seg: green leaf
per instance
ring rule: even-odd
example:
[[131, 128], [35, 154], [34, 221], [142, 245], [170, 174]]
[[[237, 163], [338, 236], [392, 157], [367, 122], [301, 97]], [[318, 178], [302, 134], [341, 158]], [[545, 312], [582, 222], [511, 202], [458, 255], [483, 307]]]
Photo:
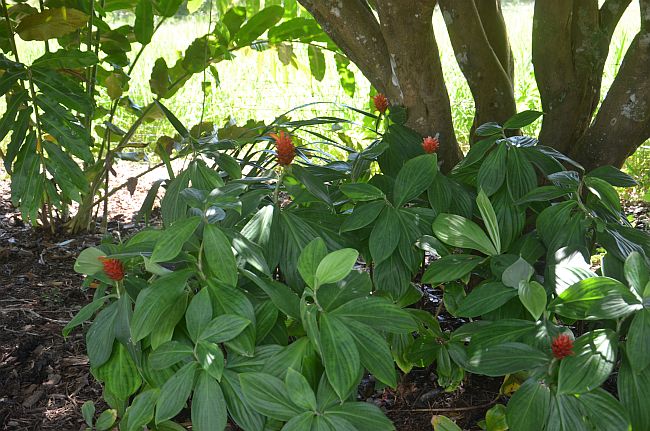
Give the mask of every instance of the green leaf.
[[617, 378], [618, 395], [624, 408], [628, 413], [632, 423], [632, 430], [645, 430], [650, 429], [650, 410], [647, 406], [647, 400], [650, 399], [650, 367], [646, 367], [644, 371], [636, 373], [630, 366], [629, 361], [626, 357], [622, 362]]
[[293, 290], [283, 283], [276, 282], [276, 281], [259, 277], [248, 271], [245, 270], [241, 273], [251, 280], [266, 293], [277, 308], [288, 316], [298, 319], [300, 318], [300, 311], [299, 309], [300, 299]]
[[92, 427], [94, 421], [95, 409], [96, 411], [93, 401], [85, 401], [81, 408], [82, 417], [83, 417], [85, 421], [88, 426]]
[[80, 274], [93, 275], [103, 270], [103, 264], [100, 258], [106, 257], [106, 253], [99, 249], [94, 247], [90, 247], [82, 251], [77, 258], [74, 265], [74, 270]]
[[178, 256], [186, 242], [191, 238], [201, 221], [200, 217], [196, 216], [176, 221], [169, 228], [165, 229], [157, 241], [150, 258], [151, 262], [163, 262], [168, 261]]
[[547, 302], [547, 295], [546, 291], [542, 285], [535, 281], [525, 282], [522, 281], [519, 286], [518, 293], [520, 299], [522, 303], [531, 314], [535, 320], [539, 319], [543, 312], [545, 311]]
[[618, 281], [607, 277], [594, 277], [579, 281], [562, 292], [549, 304], [549, 308], [561, 316], [579, 320], [613, 319], [629, 314], [643, 307], [638, 300], [628, 288]]
[[193, 353], [192, 347], [178, 341], [170, 341], [161, 345], [150, 354], [150, 365], [153, 370], [162, 370], [170, 367], [181, 361], [184, 361], [191, 358]]
[[[211, 292], [211, 297], [213, 306], [216, 313], [222, 315], [229, 314], [238, 316], [250, 322], [241, 333], [234, 338], [226, 341], [226, 345], [229, 350], [245, 356], [252, 356], [254, 352], [256, 336], [255, 329], [255, 313], [253, 305], [245, 294], [239, 289], [229, 286], [208, 280], [208, 286]], [[215, 342], [225, 337], [227, 338], [238, 331], [244, 322], [237, 319], [228, 319], [224, 321], [214, 321], [211, 331], [216, 331], [215, 337], [208, 340]]]
[[34, 13], [23, 17], [15, 30], [21, 38], [26, 41], [30, 41], [34, 40], [41, 41], [62, 37], [85, 26], [88, 21], [88, 16], [80, 10], [66, 7], [49, 8], [42, 12]]
[[314, 393], [308, 382], [303, 375], [296, 371], [292, 368], [288, 368], [286, 376], [285, 383], [290, 399], [299, 407], [309, 410], [316, 411], [317, 409], [316, 398]]
[[[15, 91], [11, 97], [5, 99], [6, 107], [5, 114], [0, 117], [0, 140], [1, 142], [17, 123], [15, 121], [18, 111], [27, 98], [28, 93], [24, 90], [20, 91]], [[13, 155], [11, 158], [7, 157], [8, 152], [7, 150], [5, 157], [5, 164], [13, 162]], [[22, 115], [28, 115], [27, 113]]]
[[482, 229], [472, 221], [458, 215], [442, 213], [438, 215], [433, 223], [433, 232], [439, 239], [445, 243], [455, 247], [474, 249], [488, 255], [493, 256], [497, 255], [498, 253], [494, 246]]
[[[78, 82], [64, 75], [52, 70], [40, 69], [32, 69], [33, 82], [38, 86], [42, 93], [63, 105], [69, 108], [80, 112], [86, 114], [92, 109], [92, 101], [85, 92]], [[41, 118], [42, 121], [49, 120], [51, 117]], [[54, 127], [48, 124], [49, 129]]]
[[397, 376], [395, 371], [395, 367], [389, 345], [383, 337], [373, 329], [367, 325], [351, 319], [347, 319], [346, 324], [356, 344], [359, 353], [361, 364], [378, 380], [391, 387], [397, 387]]
[[584, 184], [591, 193], [598, 198], [598, 202], [613, 213], [613, 214], [618, 215], [622, 210], [619, 196], [614, 187], [605, 181], [594, 177], [584, 177]]
[[195, 343], [198, 339], [199, 335], [205, 327], [212, 319], [212, 305], [211, 307], [209, 292], [207, 288], [202, 288], [192, 299], [185, 314], [186, 322], [186, 327], [191, 338]]
[[162, 386], [156, 407], [155, 419], [156, 425], [174, 417], [182, 410], [192, 390], [198, 365], [195, 361], [186, 364], [179, 370]]
[[92, 66], [98, 63], [98, 58], [93, 52], [85, 51], [81, 51], [78, 49], [61, 49], [54, 52], [47, 52], [33, 62], [31, 67], [49, 69], [78, 69]]
[[378, 200], [361, 205], [357, 205], [353, 210], [352, 214], [345, 218], [340, 228], [341, 232], [345, 232], [357, 230], [369, 225], [374, 221], [375, 221], [385, 206], [384, 202]]
[[514, 262], [514, 263], [504, 270], [502, 277], [503, 284], [507, 286], [515, 289], [519, 288], [521, 282], [528, 282], [534, 273], [534, 269], [527, 261], [520, 257]]
[[104, 305], [106, 301], [111, 296], [104, 296], [106, 297], [101, 297], [88, 304], [81, 309], [67, 325], [63, 328], [62, 333], [64, 337], [67, 337], [74, 328], [85, 322], [91, 318], [94, 313]]
[[478, 194], [476, 201], [485, 226], [497, 252], [497, 253], [501, 253], [501, 242], [498, 222], [496, 214], [492, 205], [489, 199], [481, 189]]
[[339, 82], [341, 86], [347, 95], [351, 97], [354, 97], [356, 90], [356, 79], [353, 71], [349, 69], [350, 61], [344, 56], [337, 53], [334, 55], [337, 71], [339, 75]]
[[197, 381], [192, 400], [191, 418], [192, 420], [192, 429], [198, 431], [223, 431], [227, 424], [228, 417], [226, 404], [223, 393], [219, 384], [207, 372], [200, 372]]
[[501, 134], [503, 130], [502, 126], [495, 122], [490, 122], [480, 125], [475, 131], [475, 135], [483, 137], [491, 136], [497, 134]]
[[522, 343], [512, 342], [508, 342], [475, 351], [468, 359], [468, 370], [474, 373], [495, 377], [525, 370], [531, 370], [548, 365], [549, 359], [546, 353]]
[[571, 191], [554, 185], [547, 186], [543, 186], [535, 188], [531, 190], [525, 195], [516, 201], [515, 204], [519, 205], [532, 202], [548, 202], [552, 200], [560, 197], [565, 196], [571, 193]]
[[159, 389], [151, 389], [140, 393], [135, 397], [126, 411], [125, 417], [126, 419], [126, 425], [123, 418], [120, 428], [124, 426], [126, 431], [141, 431], [143, 427], [153, 420], [155, 405], [159, 395]]
[[361, 375], [360, 371], [361, 367], [359, 354], [354, 341], [344, 322], [335, 316], [331, 316], [326, 313], [322, 313], [320, 317], [320, 339], [322, 347], [322, 359], [328, 379], [340, 399], [345, 400], [355, 388]]
[[401, 227], [398, 215], [395, 209], [385, 206], [380, 215], [370, 235], [369, 242], [369, 247], [372, 258], [377, 264], [387, 259], [393, 252], [397, 248], [401, 234]]
[[645, 287], [650, 281], [650, 269], [646, 264], [643, 256], [638, 251], [633, 251], [625, 261], [624, 270], [625, 278], [630, 286], [636, 291], [639, 296], [643, 296]]
[[235, 35], [234, 40], [237, 46], [246, 46], [250, 44], [254, 41], [270, 28], [276, 24], [281, 20], [284, 13], [284, 9], [282, 6], [274, 5], [265, 8], [253, 16], [239, 29]]
[[342, 418], [352, 424], [359, 431], [392, 431], [396, 429], [391, 422], [377, 406], [373, 404], [364, 402], [347, 402], [335, 406], [327, 410], [326, 415], [330, 415]]
[[265, 417], [256, 412], [246, 400], [242, 391], [239, 379], [239, 374], [226, 369], [222, 378], [220, 385], [227, 403], [229, 414], [237, 424], [244, 429], [259, 430], [264, 428]]
[[645, 369], [650, 365], [650, 308], [644, 308], [635, 314], [627, 334], [626, 351], [628, 357], [632, 368], [635, 372], [640, 372]]
[[380, 331], [384, 331], [392, 333], [408, 333], [416, 330], [417, 326], [413, 318], [409, 313], [383, 298], [372, 296], [353, 299], [330, 312], [329, 315], [337, 318], [352, 319], [370, 326]]
[[490, 196], [500, 189], [506, 177], [506, 172], [507, 146], [503, 143], [497, 145], [495, 149], [488, 154], [481, 165], [478, 174], [477, 181], [479, 188], [483, 190], [487, 196]]
[[549, 387], [534, 378], [528, 378], [514, 394], [511, 398], [507, 406], [507, 421], [509, 426], [512, 431], [517, 431], [540, 430], [544, 429], [550, 409], [551, 396]]
[[347, 248], [332, 252], [325, 256], [319, 264], [314, 277], [314, 286], [320, 286], [326, 284], [338, 282], [347, 276], [352, 270], [358, 259], [358, 252], [353, 249]]
[[205, 261], [212, 275], [218, 280], [230, 286], [236, 286], [238, 279], [237, 264], [232, 250], [232, 246], [230, 241], [220, 228], [215, 225], [209, 224], [204, 226], [203, 237], [203, 241]]
[[138, 0], [135, 10], [135, 15], [134, 32], [136, 39], [136, 41], [143, 45], [146, 45], [150, 43], [154, 32], [154, 25], [153, 6], [151, 1], [147, 0]]
[[199, 339], [209, 341], [213, 343], [220, 343], [231, 340], [241, 334], [243, 330], [251, 324], [251, 321], [235, 314], [224, 314], [215, 318], [207, 324], [205, 328], [200, 334]]
[[519, 148], [510, 148], [507, 157], [507, 186], [509, 194], [513, 201], [517, 201], [526, 195], [537, 186], [537, 176], [531, 162], [526, 159]]
[[370, 201], [378, 199], [385, 199], [385, 194], [381, 190], [374, 186], [370, 184], [366, 183], [350, 183], [341, 185], [340, 190], [349, 198], [356, 201]]
[[163, 113], [168, 120], [181, 137], [187, 139], [190, 135], [188, 130], [172, 112], [158, 100], [154, 100], [154, 101], [158, 107]]
[[283, 426], [282, 431], [295, 431], [312, 430], [315, 428], [313, 426], [316, 416], [314, 412], [309, 411], [298, 415], [294, 417], [290, 420]]
[[86, 348], [91, 367], [98, 367], [104, 364], [111, 356], [113, 349], [113, 344], [115, 337], [115, 323], [118, 312], [118, 306], [117, 302], [113, 302], [98, 314], [86, 334]]
[[106, 431], [112, 428], [117, 418], [117, 411], [114, 409], [108, 409], [101, 413], [96, 422], [95, 427], [97, 431]]
[[393, 196], [395, 207], [401, 206], [422, 194], [430, 186], [438, 171], [437, 164], [437, 156], [434, 154], [426, 154], [414, 158], [407, 161], [400, 170], [395, 181]]
[[474, 288], [461, 302], [457, 310], [455, 310], [454, 315], [462, 317], [474, 317], [482, 315], [496, 309], [504, 304], [517, 295], [517, 290], [508, 287], [499, 282], [489, 282]]
[[562, 359], [560, 363], [558, 378], [557, 394], [578, 394], [590, 391], [600, 386], [609, 376], [616, 362], [617, 346], [617, 335], [611, 330], [599, 329], [587, 333], [575, 340], [573, 354]]
[[541, 116], [544, 114], [538, 111], [531, 110], [527, 110], [516, 114], [509, 119], [505, 122], [503, 128], [506, 129], [519, 129], [523, 127], [527, 126], [531, 124]]
[[225, 365], [225, 360], [223, 354], [219, 345], [217, 344], [204, 341], [199, 341], [195, 347], [195, 355], [199, 363], [206, 372], [213, 378], [219, 381], [221, 379]]
[[241, 389], [248, 403], [257, 411], [263, 415], [283, 421], [287, 421], [302, 413], [301, 409], [294, 405], [290, 398], [286, 388], [282, 381], [276, 377], [263, 373], [251, 372], [240, 374]]
[[637, 181], [629, 175], [614, 167], [606, 165], [607, 166], [601, 166], [589, 172], [585, 177], [592, 177], [601, 179], [616, 187], [634, 187], [638, 185]]
[[434, 415], [431, 420], [431, 423], [433, 427], [434, 431], [461, 431], [463, 430], [450, 419], [445, 416], [439, 415]]
[[596, 431], [626, 431], [630, 430], [630, 420], [624, 408], [618, 400], [611, 394], [600, 388], [598, 388], [590, 392], [581, 395], [578, 399], [586, 412], [589, 420], [593, 425]]
[[327, 254], [327, 248], [325, 242], [322, 238], [318, 237], [311, 241], [301, 252], [298, 262], [298, 271], [305, 282], [312, 288], [316, 285], [314, 280], [317, 268], [320, 263]]
[[127, 350], [120, 342], [114, 343], [112, 355], [109, 360], [100, 367], [95, 370], [95, 374], [99, 380], [104, 382], [106, 391], [121, 400], [126, 400], [140, 388], [142, 381], [138, 370], [133, 360]]
[[483, 261], [482, 257], [466, 254], [452, 254], [433, 261], [422, 276], [422, 283], [427, 283], [435, 286], [444, 283], [460, 279], [467, 275]]
[[[167, 316], [183, 294], [185, 288], [186, 282], [190, 275], [189, 271], [178, 271], [157, 279], [147, 288], [143, 289], [137, 297], [133, 314], [130, 324], [131, 328], [131, 333], [134, 343], [149, 335], [156, 328], [160, 326], [162, 321], [169, 321], [171, 316]], [[169, 324], [176, 322], [167, 322]]]
[[311, 74], [318, 81], [322, 81], [325, 75], [326, 67], [325, 57], [321, 49], [317, 46], [313, 45], [308, 45], [308, 56]]
[[179, 8], [183, 2], [183, 0], [159, 0], [156, 4], [157, 10], [161, 16], [166, 17], [173, 17], [177, 12]]

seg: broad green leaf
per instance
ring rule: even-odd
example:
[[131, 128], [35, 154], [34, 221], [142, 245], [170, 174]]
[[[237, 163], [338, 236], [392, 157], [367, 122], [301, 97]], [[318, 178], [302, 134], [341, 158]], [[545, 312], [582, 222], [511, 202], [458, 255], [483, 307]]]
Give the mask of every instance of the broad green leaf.
[[597, 168], [589, 172], [585, 177], [595, 177], [600, 179], [606, 181], [613, 186], [620, 187], [633, 187], [639, 184], [629, 175], [614, 167], [606, 165]]
[[88, 16], [80, 10], [66, 7], [57, 7], [28, 15], [22, 18], [15, 30], [21, 38], [26, 41], [33, 41], [31, 40], [43, 41], [60, 37], [68, 34], [85, 26], [88, 21]]
[[400, 170], [396, 178], [393, 194], [393, 199], [395, 207], [399, 207], [419, 196], [430, 186], [436, 175], [438, 170], [437, 165], [437, 156], [434, 154], [426, 154], [414, 158], [407, 161]]
[[98, 314], [86, 334], [86, 348], [91, 367], [95, 368], [104, 364], [111, 356], [113, 349], [113, 344], [115, 337], [115, 322], [119, 310], [117, 302], [113, 302], [101, 311]]
[[522, 343], [512, 342], [505, 343], [475, 351], [472, 355], [468, 357], [468, 368], [471, 372], [495, 377], [525, 370], [531, 370], [547, 365], [550, 359], [546, 353]]
[[199, 363], [206, 372], [213, 378], [220, 381], [222, 376], [225, 365], [225, 360], [223, 354], [219, 345], [214, 343], [204, 341], [200, 341], [196, 344], [195, 351], [195, 355]]
[[595, 277], [582, 280], [574, 284], [560, 294], [549, 304], [549, 308], [561, 316], [581, 320], [614, 319], [629, 314], [643, 307], [638, 300], [628, 288], [618, 281], [607, 277]]
[[179, 134], [183, 138], [187, 139], [190, 135], [188, 130], [172, 112], [164, 105], [158, 100], [154, 100], [154, 101], [158, 107], [163, 113], [170, 123]]
[[274, 280], [259, 277], [249, 271], [243, 270], [242, 274], [251, 280], [265, 292], [278, 309], [287, 315], [296, 319], [300, 319], [300, 308], [299, 310], [300, 299], [293, 290], [283, 283], [280, 283]]
[[375, 224], [369, 238], [369, 248], [373, 261], [377, 264], [387, 259], [393, 252], [397, 248], [401, 234], [401, 230], [399, 218], [395, 209], [385, 206]]
[[81, 408], [82, 417], [83, 417], [87, 425], [92, 427], [93, 422], [96, 409], [94, 404], [93, 401], [85, 401]]
[[506, 414], [506, 407], [502, 404], [497, 404], [487, 411], [485, 419], [487, 428], [494, 431], [507, 431], [509, 428], [507, 423]]
[[95, 427], [97, 431], [106, 431], [112, 428], [117, 418], [117, 411], [114, 409], [107, 409], [101, 413], [96, 422]]
[[308, 45], [308, 56], [311, 74], [318, 81], [322, 81], [325, 75], [326, 68], [326, 64], [325, 57], [322, 51], [318, 46], [314, 45]]
[[573, 395], [568, 395], [556, 394], [551, 400], [551, 406], [545, 430], [551, 431], [589, 431], [586, 423], [583, 419], [583, 413], [577, 397]]
[[593, 424], [595, 431], [626, 431], [630, 430], [630, 420], [624, 408], [618, 400], [611, 394], [600, 387], [590, 392], [581, 395], [578, 400], [582, 405], [587, 414], [588, 419]]
[[181, 361], [192, 358], [193, 351], [192, 347], [178, 341], [170, 341], [163, 344], [151, 353], [150, 358], [150, 364], [152, 369], [157, 370], [165, 369], [170, 367]]
[[353, 319], [361, 323], [366, 324], [380, 331], [384, 331], [394, 333], [408, 333], [416, 330], [417, 326], [413, 318], [409, 313], [383, 298], [373, 296], [354, 299], [342, 305], [328, 314], [340, 318]]
[[32, 62], [32, 67], [51, 69], [78, 69], [88, 67], [98, 63], [98, 58], [93, 52], [85, 51], [81, 51], [78, 49], [61, 49], [54, 52], [47, 52], [37, 59]]
[[195, 342], [197, 341], [200, 334], [207, 325], [212, 319], [213, 312], [210, 300], [209, 292], [207, 288], [202, 288], [192, 299], [185, 314], [186, 326], [191, 339]]
[[482, 257], [466, 254], [452, 254], [433, 261], [422, 276], [422, 283], [427, 283], [435, 286], [444, 283], [460, 279], [467, 275], [483, 261]]
[[162, 386], [156, 406], [155, 421], [158, 424], [174, 417], [182, 410], [192, 390], [198, 365], [195, 361], [186, 364], [179, 370]]
[[515, 262], [504, 270], [501, 278], [504, 285], [515, 289], [519, 288], [521, 282], [528, 282], [534, 273], [534, 269], [527, 261], [520, 257]]
[[255, 313], [253, 305], [245, 294], [239, 289], [227, 285], [215, 283], [212, 281], [208, 280], [208, 286], [210, 289], [213, 307], [216, 313], [220, 315], [235, 315], [251, 322], [241, 332], [239, 327], [245, 323], [236, 319], [229, 319], [225, 321], [212, 320], [215, 322], [212, 330], [216, 331], [215, 338], [210, 338], [209, 341], [216, 342], [224, 337], [228, 338], [234, 333], [240, 333], [235, 337], [225, 342], [228, 349], [244, 356], [250, 356], [254, 355], [256, 337], [255, 328]]
[[[92, 101], [84, 91], [78, 82], [55, 71], [44, 69], [33, 69], [32, 72], [33, 81], [43, 93], [65, 106], [69, 108], [85, 114], [89, 112], [92, 108]], [[60, 140], [58, 136], [66, 136], [64, 135], [55, 135], [56, 130], [53, 130], [53, 126], [45, 124], [51, 133], [60, 141], [65, 142], [65, 140]], [[50, 123], [56, 121], [49, 116], [40, 119], [43, 121], [50, 119]]]
[[381, 190], [374, 186], [370, 184], [366, 183], [350, 183], [341, 185], [340, 190], [349, 198], [356, 201], [371, 201], [379, 199], [385, 199], [385, 194]]
[[622, 362], [617, 378], [618, 395], [624, 408], [627, 412], [630, 418], [632, 425], [632, 430], [645, 430], [650, 429], [650, 410], [647, 405], [647, 400], [650, 399], [650, 366], [641, 372], [635, 372], [630, 366], [629, 361], [626, 357]]
[[640, 372], [649, 367], [650, 363], [650, 308], [645, 308], [635, 313], [627, 335], [626, 350], [627, 356], [630, 362], [631, 367], [636, 372]]
[[236, 286], [238, 278], [237, 265], [232, 249], [231, 242], [219, 227], [214, 225], [209, 224], [204, 226], [203, 237], [203, 244], [206, 264], [213, 276], [218, 280], [230, 286]]
[[506, 179], [508, 191], [510, 196], [513, 201], [517, 201], [526, 195], [537, 186], [537, 176], [531, 162], [526, 159], [519, 148], [512, 148], [508, 151], [507, 160], [507, 168]]
[[356, 206], [351, 214], [345, 218], [340, 228], [341, 232], [353, 231], [367, 226], [377, 219], [377, 218], [385, 206], [384, 202], [379, 200]]
[[476, 128], [475, 133], [478, 136], [482, 136], [482, 137], [495, 135], [496, 134], [501, 134], [504, 128], [499, 124], [495, 122], [489, 122], [481, 125]]
[[181, 251], [186, 242], [190, 239], [201, 221], [200, 217], [195, 216], [176, 221], [169, 228], [165, 229], [154, 247], [150, 260], [155, 263], [168, 261], [176, 257]]
[[643, 256], [639, 252], [633, 251], [625, 261], [624, 270], [625, 278], [630, 286], [636, 291], [639, 296], [643, 296], [645, 287], [650, 281], [650, 269], [646, 264]]
[[353, 319], [347, 319], [346, 324], [356, 344], [359, 353], [361, 364], [378, 380], [391, 387], [396, 387], [397, 383], [397, 376], [390, 348], [386, 340], [370, 327]]
[[143, 45], [146, 45], [150, 43], [154, 32], [154, 19], [152, 2], [148, 0], [138, 0], [135, 10], [135, 17], [134, 32], [136, 39], [136, 41]]
[[228, 412], [237, 425], [244, 429], [258, 430], [264, 427], [265, 418], [260, 414], [255, 411], [245, 398], [240, 386], [239, 374], [226, 369], [220, 383], [228, 408]]
[[322, 359], [328, 379], [341, 400], [345, 400], [357, 385], [361, 367], [358, 349], [356, 347], [354, 340], [346, 327], [345, 323], [337, 317], [323, 313], [320, 317], [320, 338], [322, 349]]
[[154, 408], [159, 395], [159, 389], [151, 389], [140, 393], [135, 397], [126, 411], [125, 417], [128, 418], [125, 424], [121, 423], [120, 427], [125, 426], [126, 431], [140, 431], [146, 425], [154, 419]]
[[231, 340], [240, 334], [245, 328], [251, 324], [251, 321], [235, 314], [223, 314], [211, 320], [200, 334], [199, 339], [208, 341], [214, 343], [220, 343]]
[[550, 409], [551, 395], [549, 387], [541, 383], [536, 378], [528, 378], [513, 395], [507, 405], [507, 421], [509, 426], [512, 431], [517, 431], [540, 430], [544, 429]]
[[286, 375], [285, 384], [290, 398], [298, 407], [309, 410], [317, 411], [316, 398], [314, 393], [308, 382], [303, 375], [291, 368], [289, 368]]
[[161, 16], [166, 17], [173, 17], [177, 12], [179, 8], [183, 2], [183, 0], [158, 0], [157, 4], [157, 10]]
[[338, 282], [347, 276], [352, 270], [358, 259], [358, 252], [353, 249], [347, 248], [331, 252], [323, 258], [319, 264], [314, 277], [314, 286], [320, 286], [326, 284]]
[[262, 373], [252, 372], [240, 374], [241, 389], [247, 401], [252, 407], [263, 415], [283, 421], [287, 421], [302, 413], [301, 409], [294, 405], [290, 398], [286, 388], [281, 380], [271, 375]]
[[573, 349], [573, 354], [562, 359], [559, 368], [557, 393], [562, 394], [578, 394], [590, 391], [600, 386], [610, 375], [616, 362], [617, 346], [617, 338], [615, 332], [608, 330], [600, 329], [587, 333], [576, 339]]
[[[130, 324], [133, 341], [139, 341], [148, 335], [156, 328], [160, 325], [163, 320], [170, 324], [176, 322], [169, 322], [170, 318], [168, 315], [183, 294], [186, 282], [191, 274], [187, 271], [178, 271], [157, 279], [148, 287], [141, 291], [136, 300], [134, 311]], [[182, 313], [178, 318], [182, 317]]]
[[519, 286], [518, 293], [520, 299], [522, 303], [531, 314], [534, 319], [538, 320], [544, 311], [545, 311], [547, 302], [547, 295], [546, 291], [542, 285], [535, 281], [525, 282], [522, 281]]
[[136, 365], [125, 347], [121, 343], [116, 342], [113, 347], [113, 351], [109, 360], [94, 371], [99, 380], [104, 382], [105, 390], [114, 396], [121, 400], [126, 400], [140, 388], [142, 381]]
[[284, 13], [284, 9], [282, 6], [274, 5], [272, 6], [266, 7], [246, 21], [236, 33], [234, 37], [237, 46], [246, 46], [254, 41], [270, 28], [280, 21]]
[[497, 217], [493, 207], [489, 199], [482, 190], [478, 194], [476, 201], [485, 226], [497, 252], [497, 253], [501, 253], [501, 241]]
[[441, 241], [455, 247], [468, 248], [476, 250], [491, 256], [499, 255], [494, 246], [482, 229], [472, 221], [458, 215], [442, 213], [438, 215], [433, 223], [433, 232]]
[[74, 265], [74, 270], [79, 273], [87, 275], [93, 275], [103, 270], [103, 264], [100, 258], [106, 257], [106, 253], [98, 248], [92, 247], [82, 251], [77, 258]]
[[505, 122], [503, 128], [506, 129], [519, 129], [523, 127], [527, 126], [531, 124], [544, 114], [538, 111], [531, 110], [527, 110], [516, 114], [509, 119]]
[[106, 300], [114, 295], [109, 295], [107, 296], [101, 297], [88, 304], [81, 309], [67, 325], [63, 328], [62, 333], [64, 337], [67, 337], [74, 328], [85, 322], [92, 317], [93, 314], [105, 304]]
[[531, 190], [525, 195], [516, 201], [515, 204], [520, 205], [527, 203], [534, 202], [548, 202], [554, 199], [565, 196], [570, 194], [570, 190], [567, 190], [554, 185], [548, 185], [535, 188]]
[[300, 414], [294, 417], [290, 420], [282, 427], [282, 431], [294, 431], [313, 430], [313, 424], [317, 415], [313, 412], [309, 411]]
[[475, 317], [489, 312], [501, 306], [517, 295], [517, 290], [508, 287], [499, 282], [489, 282], [474, 288], [460, 303], [458, 309], [454, 311], [454, 315], [462, 317]]
[[223, 393], [220, 386], [214, 378], [208, 373], [200, 371], [192, 399], [191, 417], [192, 421], [192, 429], [198, 431], [223, 431], [227, 424], [228, 417], [226, 404]]
[[433, 427], [434, 431], [462, 431], [461, 428], [457, 425], [450, 419], [445, 416], [439, 415], [434, 415], [431, 420], [431, 423]]
[[396, 429], [391, 422], [377, 406], [371, 403], [361, 402], [347, 402], [335, 406], [327, 410], [326, 414], [340, 417], [354, 425], [358, 431], [392, 431]]
[[327, 254], [327, 248], [325, 242], [322, 238], [318, 237], [311, 241], [301, 252], [298, 262], [298, 270], [301, 276], [308, 286], [313, 288], [315, 285], [315, 280], [314, 280], [317, 269], [320, 263]]
[[495, 149], [488, 153], [480, 167], [478, 174], [477, 181], [479, 188], [483, 190], [487, 196], [490, 196], [500, 189], [506, 177], [506, 172], [507, 146], [503, 143], [497, 145]]

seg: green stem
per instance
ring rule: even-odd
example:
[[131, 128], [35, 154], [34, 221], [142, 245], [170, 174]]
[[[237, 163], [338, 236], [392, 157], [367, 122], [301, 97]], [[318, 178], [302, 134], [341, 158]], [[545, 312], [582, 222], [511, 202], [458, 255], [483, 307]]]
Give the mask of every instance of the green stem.
[[277, 182], [276, 181], [276, 186], [273, 195], [273, 201], [277, 208], [280, 208], [279, 197], [279, 191], [285, 175], [285, 170], [283, 167], [282, 170]]
[[15, 60], [16, 62], [20, 63], [15, 37], [12, 25], [8, 15], [8, 10], [6, 0], [1, 0], [2, 4], [2, 10], [5, 21], [8, 29], [9, 39], [12, 51], [13, 51]]

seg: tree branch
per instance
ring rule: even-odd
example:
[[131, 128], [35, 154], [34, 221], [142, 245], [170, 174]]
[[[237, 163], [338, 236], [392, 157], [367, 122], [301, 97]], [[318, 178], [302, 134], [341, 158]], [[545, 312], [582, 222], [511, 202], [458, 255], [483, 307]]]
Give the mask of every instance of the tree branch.
[[631, 0], [606, 0], [599, 10], [601, 27], [602, 31], [611, 38], [617, 25], [625, 11], [631, 2]]
[[[489, 33], [494, 33], [493, 40], [503, 58], [500, 59], [489, 40], [482, 22], [483, 17], [479, 13], [474, 1], [440, 0], [440, 5], [457, 61], [469, 85], [475, 102], [476, 110], [472, 130], [484, 123], [491, 121], [503, 122], [516, 113], [516, 107], [514, 96], [513, 82], [507, 70], [510, 62], [510, 49], [506, 33], [500, 34], [492, 29]], [[480, 0], [485, 2], [483, 8], [491, 11], [486, 18], [491, 22], [498, 21], [496, 14], [499, 8], [496, 0]]]
[[359, 68], [377, 90], [386, 94], [392, 101], [400, 94], [391, 83], [391, 70], [387, 47], [379, 27], [379, 23], [365, 0], [298, 0], [302, 5], [310, 12], [319, 23], [323, 29], [339, 47]]
[[514, 84], [514, 60], [508, 36], [507, 28], [501, 7], [500, 0], [480, 0], [474, 2], [478, 11], [481, 22], [489, 43], [509, 78]]
[[455, 138], [449, 98], [443, 77], [439, 53], [433, 30], [432, 20], [435, 1], [431, 0], [376, 0], [376, 6], [380, 21], [380, 28], [387, 46], [392, 69], [392, 82], [400, 92], [399, 99], [408, 109], [408, 125], [423, 136], [439, 134], [441, 144], [439, 153], [443, 162], [443, 169], [449, 170], [461, 159], [462, 155]]

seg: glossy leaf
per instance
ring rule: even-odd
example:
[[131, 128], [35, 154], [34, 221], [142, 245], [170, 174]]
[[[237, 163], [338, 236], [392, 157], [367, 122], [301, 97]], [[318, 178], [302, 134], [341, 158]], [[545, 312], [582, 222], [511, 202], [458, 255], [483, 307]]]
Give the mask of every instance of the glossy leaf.
[[468, 248], [476, 250], [491, 256], [497, 255], [498, 253], [494, 246], [482, 229], [472, 221], [457, 215], [444, 213], [437, 216], [433, 223], [433, 231], [438, 238], [445, 243], [455, 247]]

